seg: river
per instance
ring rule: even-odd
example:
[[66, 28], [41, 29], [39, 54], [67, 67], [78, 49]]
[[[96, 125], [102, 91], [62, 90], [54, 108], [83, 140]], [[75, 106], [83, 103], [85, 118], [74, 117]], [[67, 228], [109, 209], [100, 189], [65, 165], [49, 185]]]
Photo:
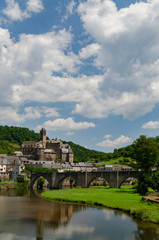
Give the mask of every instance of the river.
[[54, 203], [41, 198], [34, 192], [16, 192], [12, 190], [7, 191], [0, 191], [0, 240], [63, 240], [67, 239], [74, 240], [159, 240], [159, 225], [145, 223], [135, 220], [123, 213], [111, 210], [78, 205]]

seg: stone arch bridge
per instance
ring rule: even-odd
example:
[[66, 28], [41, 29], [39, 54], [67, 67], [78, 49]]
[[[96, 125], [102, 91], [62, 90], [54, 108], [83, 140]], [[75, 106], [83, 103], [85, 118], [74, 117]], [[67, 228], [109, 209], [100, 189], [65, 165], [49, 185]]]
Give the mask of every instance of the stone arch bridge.
[[125, 180], [131, 177], [137, 178], [138, 174], [138, 172], [136, 171], [98, 171], [96, 172], [73, 172], [53, 173], [32, 173], [31, 176], [30, 187], [33, 188], [34, 184], [38, 178], [42, 176], [43, 177], [48, 181], [48, 187], [51, 189], [61, 189], [62, 187], [62, 183], [66, 178], [70, 178], [74, 180], [77, 186], [79, 186], [83, 188], [87, 188], [89, 187], [91, 182], [96, 179], [98, 178], [102, 178], [106, 180], [111, 188], [120, 188], [120, 187]]

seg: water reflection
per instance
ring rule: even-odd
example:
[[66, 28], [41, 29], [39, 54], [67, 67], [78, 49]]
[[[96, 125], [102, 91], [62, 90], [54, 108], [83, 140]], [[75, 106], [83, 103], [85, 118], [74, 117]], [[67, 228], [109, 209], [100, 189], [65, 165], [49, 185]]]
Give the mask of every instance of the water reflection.
[[14, 191], [9, 191], [2, 194], [1, 191], [0, 202], [0, 240], [36, 240], [63, 240], [67, 239], [74, 240], [88, 239], [95, 240], [134, 240], [159, 240], [159, 227], [156, 225], [145, 224], [140, 222], [136, 222], [126, 215], [122, 213], [104, 209], [99, 209], [90, 207], [57, 203], [48, 201], [38, 197], [37, 193], [33, 192], [25, 192], [22, 198], [22, 194]]
[[145, 229], [145, 226], [138, 226], [136, 231], [134, 232], [135, 238], [135, 240], [150, 240], [148, 239], [155, 240], [159, 240], [159, 227], [158, 229], [157, 225], [155, 229], [153, 225], [152, 228], [150, 224], [150, 226], [148, 225]]
[[40, 198], [33, 192], [25, 194], [25, 197], [19, 197], [19, 192], [12, 191], [8, 191], [0, 197], [0, 230], [4, 232], [10, 231], [12, 233], [20, 235], [27, 235], [32, 236], [36, 235], [39, 238], [43, 238], [43, 233], [45, 228], [54, 230], [58, 228], [62, 225], [67, 225], [70, 221], [72, 217], [73, 212], [77, 212], [80, 210], [84, 209], [84, 207], [75, 205], [60, 204], [52, 202], [50, 202]]

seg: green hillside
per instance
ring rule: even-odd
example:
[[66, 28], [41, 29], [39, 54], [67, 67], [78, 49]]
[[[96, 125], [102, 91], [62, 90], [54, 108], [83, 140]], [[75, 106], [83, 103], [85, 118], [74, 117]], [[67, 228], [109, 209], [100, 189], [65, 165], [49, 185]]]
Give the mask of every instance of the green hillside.
[[12, 155], [13, 152], [18, 151], [21, 149], [21, 144], [25, 141], [37, 141], [41, 138], [40, 137], [39, 133], [35, 133], [35, 132], [30, 130], [26, 128], [16, 127], [10, 126], [12, 127], [6, 126], [0, 126], [0, 154], [3, 154]]
[[18, 144], [11, 143], [8, 141], [4, 140], [0, 140], [0, 154], [3, 154], [12, 155], [12, 153], [16, 151], [20, 151], [20, 145]]
[[[20, 150], [21, 144], [25, 141], [39, 141], [40, 137], [40, 134], [30, 130], [26, 128], [16, 127], [10, 126], [12, 127], [6, 126], [0, 126], [0, 154], [6, 154], [10, 155], [15, 151]], [[96, 162], [105, 160], [105, 157], [109, 154], [104, 154], [104, 153], [92, 150], [86, 149], [86, 148], [76, 144], [72, 142], [68, 142], [70, 145], [74, 153], [74, 158], [75, 162], [86, 161], [91, 161]], [[64, 140], [63, 143], [67, 143]]]
[[[87, 161], [94, 162], [103, 161], [106, 157], [107, 154], [102, 152], [97, 151], [88, 149], [84, 147], [74, 143], [70, 141], [68, 142], [66, 142], [70, 145], [73, 151], [74, 155], [74, 162], [89, 162]], [[64, 143], [66, 143], [65, 141], [61, 141]]]
[[[113, 164], [117, 162], [121, 165], [128, 165], [133, 166], [135, 162], [133, 159], [134, 158], [133, 153], [134, 153], [134, 149], [133, 144], [122, 148], [116, 149], [115, 148], [113, 153], [105, 153], [93, 150], [88, 149], [72, 142], [71, 141], [67, 143], [71, 146], [71, 147], [74, 153], [74, 162], [94, 162], [99, 163], [99, 167], [105, 164]], [[39, 141], [40, 137], [40, 134], [28, 129], [28, 128], [15, 127], [11, 126], [12, 127], [6, 126], [0, 126], [0, 154], [6, 154], [10, 155], [15, 151], [20, 150], [21, 146], [21, 144], [25, 141]], [[152, 138], [155, 145], [156, 143], [159, 149], [159, 136]], [[64, 143], [66, 143], [67, 142], [60, 140]]]
[[0, 140], [5, 140], [11, 143], [16, 143], [20, 145], [25, 141], [39, 141], [40, 137], [40, 134], [30, 130], [26, 128], [16, 127], [10, 126], [12, 127], [6, 126], [0, 126]]

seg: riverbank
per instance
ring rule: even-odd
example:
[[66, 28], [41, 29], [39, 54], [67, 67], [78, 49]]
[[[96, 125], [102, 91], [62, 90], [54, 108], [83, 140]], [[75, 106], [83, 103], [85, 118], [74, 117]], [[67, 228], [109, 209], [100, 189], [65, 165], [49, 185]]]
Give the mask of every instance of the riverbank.
[[124, 211], [128, 213], [134, 217], [144, 221], [150, 222], [157, 223], [159, 224], [159, 204], [155, 203], [145, 202], [142, 200], [142, 196], [137, 193], [135, 189], [131, 187], [131, 188], [127, 186], [128, 187], [123, 187], [119, 189], [109, 188], [103, 187], [81, 188], [65, 189], [59, 190], [55, 190], [44, 192], [40, 195], [43, 197], [49, 200], [63, 201], [75, 203], [79, 203], [92, 205], [97, 206], [106, 207], [110, 208]]
[[15, 189], [17, 183], [11, 181], [7, 181], [5, 182], [1, 182], [0, 185], [0, 192], [2, 190]]
[[29, 182], [28, 181], [22, 182], [18, 183], [20, 182], [5, 181], [7, 182], [1, 182], [0, 185], [0, 191], [3, 190], [16, 189], [20, 189], [25, 188], [23, 189], [29, 188]]

